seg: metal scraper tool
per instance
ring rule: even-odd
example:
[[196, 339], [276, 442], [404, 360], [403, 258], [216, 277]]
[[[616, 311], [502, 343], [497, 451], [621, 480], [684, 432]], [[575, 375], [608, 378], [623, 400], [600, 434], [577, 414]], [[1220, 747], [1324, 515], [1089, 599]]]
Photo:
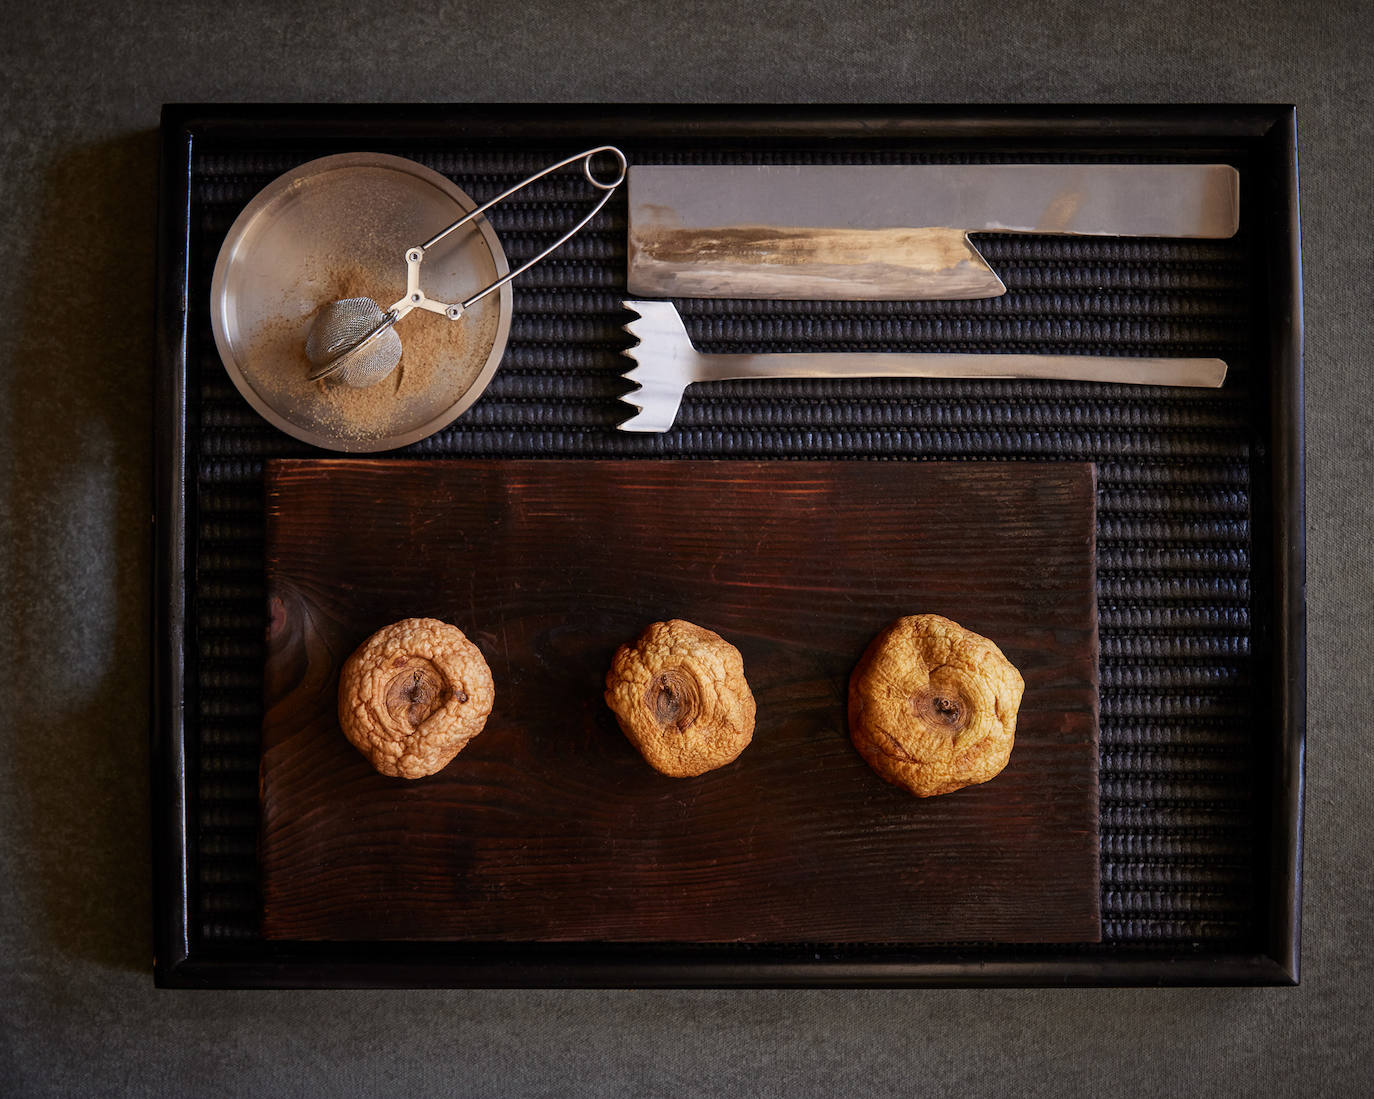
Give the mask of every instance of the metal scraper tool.
[[657, 297], [846, 300], [942, 300], [999, 297], [1005, 285], [967, 238], [973, 232], [1184, 238], [1227, 238], [1238, 228], [1239, 176], [1229, 165], [1039, 165], [779, 166], [635, 166], [629, 173], [628, 291], [635, 296]]
[[757, 378], [847, 378], [1040, 379], [1215, 388], [1222, 386], [1227, 370], [1226, 362], [1215, 358], [1142, 358], [1066, 355], [857, 352], [846, 353], [704, 354], [696, 351], [672, 302], [627, 300], [621, 303], [640, 317], [623, 326], [638, 342], [623, 352], [637, 364], [623, 375], [638, 387], [620, 398], [637, 409], [636, 414], [618, 425], [622, 431], [661, 432], [671, 429], [686, 386], [699, 382]]

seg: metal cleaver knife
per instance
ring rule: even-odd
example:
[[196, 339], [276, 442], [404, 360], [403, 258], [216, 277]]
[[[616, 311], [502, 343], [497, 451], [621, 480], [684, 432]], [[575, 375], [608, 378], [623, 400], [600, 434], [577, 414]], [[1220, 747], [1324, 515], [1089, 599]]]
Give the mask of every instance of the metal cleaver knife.
[[1226, 238], [1238, 231], [1239, 174], [1228, 165], [1053, 165], [779, 166], [634, 166], [629, 173], [628, 292], [649, 297], [853, 300], [933, 300], [987, 298], [1005, 294], [1004, 284], [967, 237], [974, 232], [1193, 238]]

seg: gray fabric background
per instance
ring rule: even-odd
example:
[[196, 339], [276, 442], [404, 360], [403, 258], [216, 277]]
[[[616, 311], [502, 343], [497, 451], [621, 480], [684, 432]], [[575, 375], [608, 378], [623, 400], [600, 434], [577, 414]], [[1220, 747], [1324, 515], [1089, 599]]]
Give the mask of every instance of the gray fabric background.
[[[1366, 1094], [1374, 1065], [1367, 1028], [1371, 1010], [1371, 786], [1364, 758], [1372, 649], [1374, 444], [1367, 404], [1370, 323], [1371, 48], [1368, 5], [1060, 0], [982, 5], [777, 3], [387, 4], [352, 13], [249, 0], [234, 6], [77, 4], [9, 13], [0, 40], [0, 306], [0, 548], [4, 598], [0, 621], [0, 1081], [15, 1094], [906, 1094]], [[1306, 282], [1310, 677], [1304, 972], [1300, 989], [1123, 991], [181, 993], [151, 988], [147, 799], [147, 611], [156, 124], [162, 101], [341, 100], [600, 100], [1015, 102], [1283, 101], [1299, 105]]]

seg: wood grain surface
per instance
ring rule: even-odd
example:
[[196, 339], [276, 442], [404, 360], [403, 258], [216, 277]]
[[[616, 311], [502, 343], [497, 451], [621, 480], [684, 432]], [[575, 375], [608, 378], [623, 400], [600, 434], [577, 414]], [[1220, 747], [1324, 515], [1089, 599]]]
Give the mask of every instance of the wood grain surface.
[[[303, 460], [267, 465], [269, 633], [261, 773], [263, 934], [271, 939], [715, 942], [1073, 942], [1099, 939], [1094, 472], [1090, 465], [1021, 463]], [[991, 783], [923, 801], [879, 780], [851, 747], [844, 724], [847, 677], [870, 637], [896, 615], [937, 611], [996, 641], [1027, 679], [1015, 748], [1008, 768]], [[442, 773], [415, 782], [379, 776], [341, 734], [335, 710], [340, 665], [374, 629], [408, 616], [435, 616], [460, 626], [481, 648], [495, 675], [496, 703], [485, 730]], [[759, 711], [753, 743], [734, 764], [695, 779], [669, 779], [651, 770], [622, 736], [601, 695], [612, 652], [655, 619], [683, 617], [718, 631], [740, 648]]]

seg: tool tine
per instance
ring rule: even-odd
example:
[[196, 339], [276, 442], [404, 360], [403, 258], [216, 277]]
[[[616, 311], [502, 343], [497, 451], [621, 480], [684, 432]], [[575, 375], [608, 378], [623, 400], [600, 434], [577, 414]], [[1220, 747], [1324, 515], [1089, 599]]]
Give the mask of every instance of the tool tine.
[[622, 372], [622, 377], [633, 384], [633, 388], [620, 396], [620, 400], [635, 410], [635, 414], [618, 424], [618, 429], [630, 431], [649, 430], [635, 425], [644, 417], [644, 405], [633, 399], [643, 386], [642, 380], [636, 376], [641, 368], [634, 350], [642, 341], [642, 336], [636, 327], [643, 319], [643, 315], [632, 302], [622, 302], [623, 307], [635, 315], [633, 319], [622, 325], [622, 329], [632, 337], [634, 342], [622, 350], [622, 354], [629, 358], [634, 365]]
[[[642, 337], [638, 330], [638, 325], [643, 321], [643, 313], [635, 307], [635, 303], [628, 301], [622, 301], [622, 308], [635, 315], [632, 319], [621, 326], [623, 330], [634, 338], [634, 343], [631, 347], [636, 346], [642, 341]], [[626, 354], [630, 353], [627, 348]]]
[[621, 396], [621, 400], [635, 408], [636, 414], [617, 426], [623, 431], [662, 432], [670, 429], [677, 414], [684, 388], [688, 381], [674, 365], [684, 357], [696, 355], [673, 302], [627, 300], [622, 302], [624, 308], [636, 316], [622, 327], [636, 342], [621, 352], [636, 364], [621, 375], [636, 387]]

